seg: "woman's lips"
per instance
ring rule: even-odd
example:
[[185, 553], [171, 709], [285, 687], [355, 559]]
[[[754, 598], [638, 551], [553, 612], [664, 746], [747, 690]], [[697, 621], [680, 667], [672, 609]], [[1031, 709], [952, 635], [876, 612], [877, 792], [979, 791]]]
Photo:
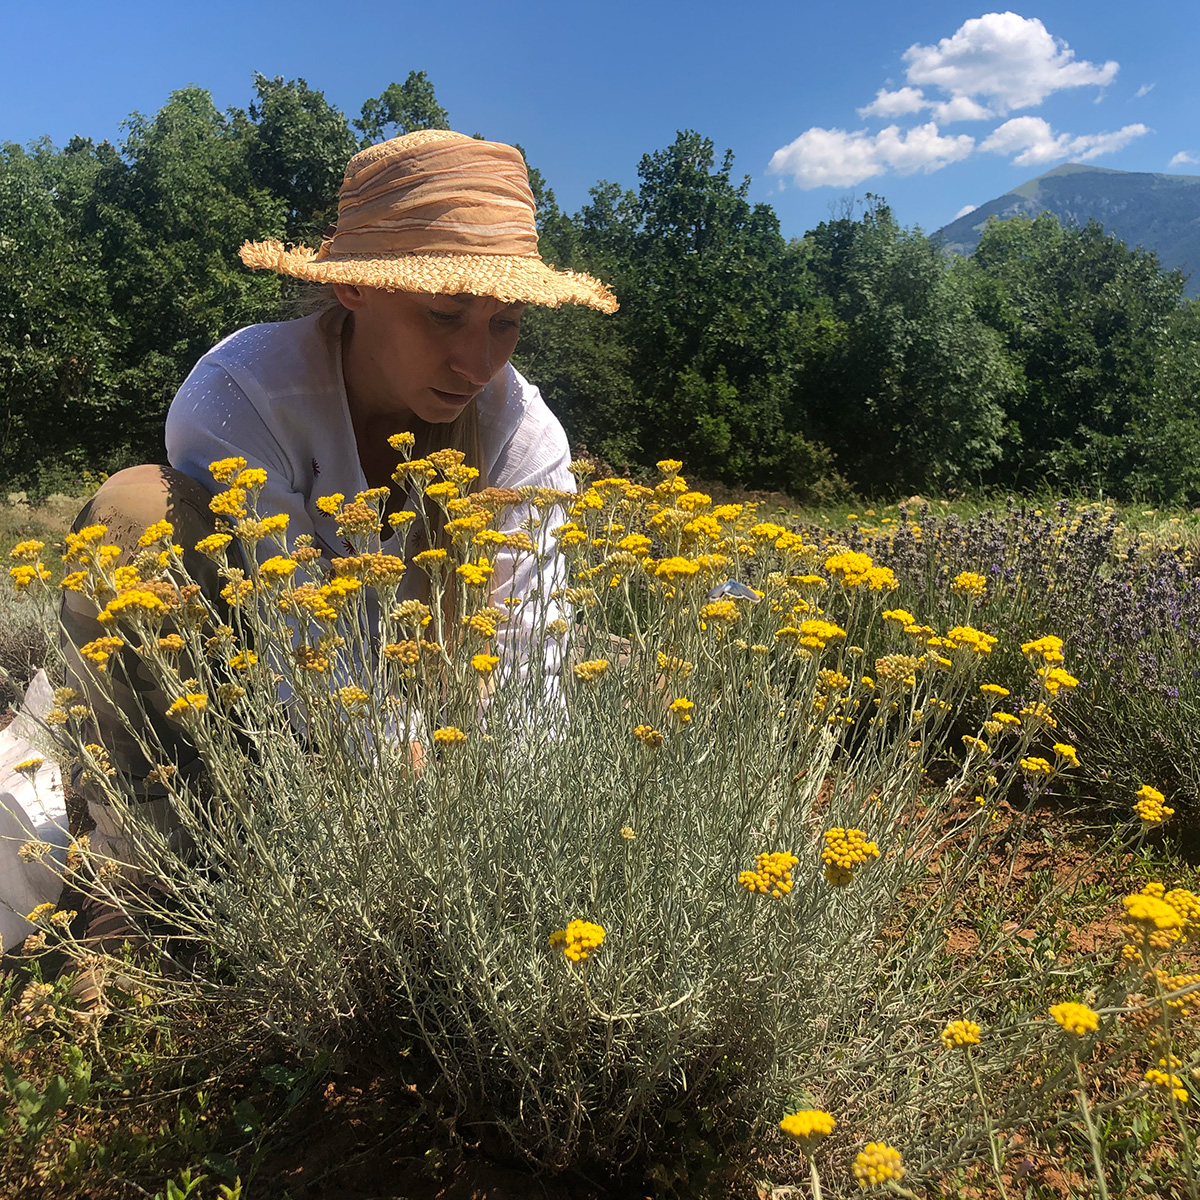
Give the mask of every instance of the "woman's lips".
[[464, 406], [473, 399], [476, 393], [460, 393], [443, 391], [435, 388], [430, 388], [434, 395], [445, 403], [458, 406]]

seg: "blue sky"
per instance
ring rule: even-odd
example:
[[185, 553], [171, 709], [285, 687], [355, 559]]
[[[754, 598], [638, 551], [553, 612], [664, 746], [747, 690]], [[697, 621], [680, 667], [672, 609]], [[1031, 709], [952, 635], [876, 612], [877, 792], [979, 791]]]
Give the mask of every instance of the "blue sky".
[[1, 0], [0, 19], [5, 45], [0, 76], [0, 140], [25, 142], [45, 134], [60, 145], [74, 134], [116, 140], [130, 111], [155, 112], [173, 89], [193, 83], [209, 89], [220, 108], [250, 102], [252, 72], [304, 78], [353, 118], [364, 100], [414, 69], [427, 71], [455, 129], [522, 143], [568, 210], [576, 210], [599, 179], [635, 186], [639, 156], [670, 143], [677, 129], [694, 128], [736, 154], [735, 172], [753, 176], [752, 197], [772, 203], [788, 236], [799, 236], [851, 196], [870, 191], [886, 196], [901, 222], [931, 230], [1065, 160], [1128, 170], [1200, 173], [1200, 71], [1200, 6], [1192, 0], [1030, 4], [1012, 11], [977, 3], [752, 3], [739, 10], [728, 4], [612, 0], [603, 6], [527, 0], [522, 4], [309, 2], [69, 3], [45, 6]]

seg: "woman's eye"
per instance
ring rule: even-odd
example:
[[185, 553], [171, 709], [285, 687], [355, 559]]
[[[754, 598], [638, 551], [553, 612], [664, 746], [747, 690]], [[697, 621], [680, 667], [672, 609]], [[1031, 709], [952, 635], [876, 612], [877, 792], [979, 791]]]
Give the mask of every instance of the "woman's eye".
[[458, 313], [446, 312], [430, 309], [429, 314], [434, 320], [440, 323], [449, 323], [457, 319], [459, 315]]

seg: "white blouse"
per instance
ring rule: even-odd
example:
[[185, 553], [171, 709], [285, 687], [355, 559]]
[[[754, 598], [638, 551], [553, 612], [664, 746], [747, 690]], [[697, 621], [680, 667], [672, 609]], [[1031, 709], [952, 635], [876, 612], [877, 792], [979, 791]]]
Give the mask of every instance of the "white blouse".
[[[369, 487], [360, 464], [342, 370], [342, 332], [346, 311], [338, 307], [295, 320], [249, 326], [230, 335], [201, 358], [172, 401], [166, 421], [166, 446], [169, 464], [214, 491], [210, 462], [239, 455], [268, 474], [257, 504], [261, 514], [287, 513], [289, 541], [306, 533], [332, 558], [353, 550], [336, 535], [337, 521], [316, 508], [317, 498], [340, 492], [349, 498]], [[536, 389], [508, 364], [477, 397], [480, 442], [489, 484], [498, 487], [544, 486], [574, 492], [567, 435]], [[533, 556], [500, 550], [493, 557], [492, 596], [527, 596], [538, 584]], [[519, 653], [525, 632], [518, 621], [499, 635], [500, 653]], [[541, 585], [545, 593], [561, 584], [565, 574], [561, 560], [542, 567]], [[511, 511], [503, 528], [513, 533], [527, 514], [521, 506]], [[381, 545], [384, 552], [403, 556], [404, 550], [394, 533]], [[557, 655], [547, 655], [547, 670], [557, 670]], [[415, 571], [403, 581], [415, 590]], [[546, 548], [548, 531], [543, 528], [541, 542]]]

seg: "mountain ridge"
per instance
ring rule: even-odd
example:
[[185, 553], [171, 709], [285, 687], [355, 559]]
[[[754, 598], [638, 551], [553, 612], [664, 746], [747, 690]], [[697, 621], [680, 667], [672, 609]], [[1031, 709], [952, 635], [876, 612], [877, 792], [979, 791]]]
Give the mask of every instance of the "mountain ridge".
[[965, 255], [973, 253], [988, 217], [1004, 219], [1021, 215], [1032, 217], [1048, 211], [1064, 222], [1083, 224], [1094, 217], [1109, 232], [1131, 245], [1154, 251], [1165, 269], [1179, 269], [1186, 275], [1185, 295], [1200, 296], [1200, 175], [1132, 172], [1068, 162], [1023, 183], [942, 227], [933, 235], [947, 251]]

